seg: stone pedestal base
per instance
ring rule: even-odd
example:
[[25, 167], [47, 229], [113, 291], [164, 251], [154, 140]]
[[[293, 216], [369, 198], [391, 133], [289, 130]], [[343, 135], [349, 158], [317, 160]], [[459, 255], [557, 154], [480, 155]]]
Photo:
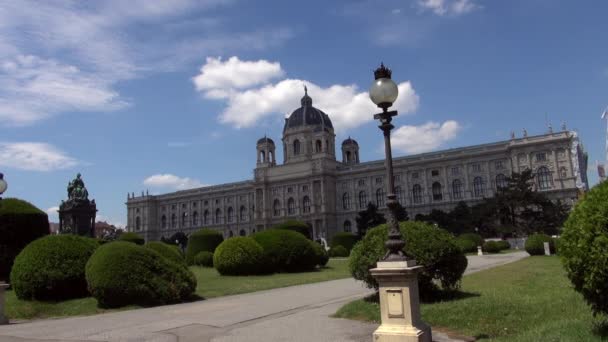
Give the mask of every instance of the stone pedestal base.
[[418, 282], [417, 276], [422, 267], [416, 265], [415, 261], [383, 262], [378, 262], [376, 268], [370, 270], [372, 275], [377, 281], [379, 285], [380, 307], [382, 324], [373, 334], [374, 342], [432, 342], [431, 328], [421, 320], [419, 299]]
[[5, 297], [5, 291], [9, 286], [8, 284], [4, 283], [0, 283], [0, 325], [7, 324], [9, 323], [8, 318], [4, 315]]

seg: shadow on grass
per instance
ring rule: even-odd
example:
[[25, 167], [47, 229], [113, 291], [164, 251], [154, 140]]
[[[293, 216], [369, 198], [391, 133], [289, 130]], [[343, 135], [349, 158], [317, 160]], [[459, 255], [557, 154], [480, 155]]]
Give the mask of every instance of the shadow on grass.
[[[422, 303], [433, 303], [451, 301], [459, 300], [482, 296], [478, 293], [459, 291], [437, 291], [432, 294], [432, 297], [428, 297], [421, 298]], [[379, 293], [378, 292], [364, 297], [364, 301], [372, 303], [379, 303]], [[608, 332], [608, 322], [606, 328]]]
[[592, 330], [594, 334], [599, 336], [602, 337], [608, 337], [608, 316], [603, 316], [595, 319], [592, 324]]

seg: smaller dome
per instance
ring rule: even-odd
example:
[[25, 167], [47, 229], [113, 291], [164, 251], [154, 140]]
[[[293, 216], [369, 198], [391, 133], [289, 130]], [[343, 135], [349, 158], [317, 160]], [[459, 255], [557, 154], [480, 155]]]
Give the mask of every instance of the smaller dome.
[[357, 141], [353, 139], [349, 137], [349, 138], [343, 141], [342, 143], [343, 147], [345, 145], [353, 145], [358, 146], [358, 145]]
[[257, 141], [258, 146], [259, 144], [263, 144], [268, 143], [272, 145], [274, 145], [275, 144], [273, 140], [265, 136]]

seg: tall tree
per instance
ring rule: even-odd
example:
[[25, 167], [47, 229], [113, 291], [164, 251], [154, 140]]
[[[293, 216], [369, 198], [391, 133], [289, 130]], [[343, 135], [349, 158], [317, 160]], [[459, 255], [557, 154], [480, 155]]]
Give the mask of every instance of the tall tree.
[[356, 221], [358, 233], [361, 238], [364, 237], [367, 232], [367, 230], [381, 224], [386, 223], [386, 220], [384, 215], [378, 211], [377, 207], [372, 203], [370, 202], [365, 210], [359, 212], [356, 218]]

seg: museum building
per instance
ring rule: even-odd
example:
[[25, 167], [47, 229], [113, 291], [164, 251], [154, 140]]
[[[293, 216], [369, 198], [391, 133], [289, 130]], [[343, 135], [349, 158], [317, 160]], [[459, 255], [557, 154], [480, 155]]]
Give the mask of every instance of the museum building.
[[[356, 216], [370, 201], [386, 212], [386, 172], [383, 160], [360, 162], [358, 142], [349, 137], [341, 143], [341, 161], [336, 159], [335, 134], [329, 115], [313, 106], [312, 99], [306, 92], [299, 106], [285, 121], [282, 140], [284, 161], [281, 165], [275, 160], [276, 144], [271, 138], [263, 137], [256, 143], [256, 163], [253, 180], [197, 188], [158, 195], [127, 195], [127, 230], [141, 234], [148, 240], [157, 240], [181, 232], [188, 234], [204, 227], [221, 231], [225, 237], [251, 234], [291, 219], [305, 222], [310, 226], [313, 238], [330, 237], [338, 231], [356, 232]], [[510, 140], [394, 158], [394, 174], [397, 200], [407, 209], [410, 217], [436, 209], [449, 211], [461, 200], [473, 205], [487, 197], [491, 197], [511, 173], [531, 169], [535, 175], [535, 189], [546, 193], [552, 199], [559, 199], [571, 205], [588, 188], [587, 173], [587, 155], [576, 133], [562, 125], [562, 130], [541, 135], [516, 137], [513, 133]]]

